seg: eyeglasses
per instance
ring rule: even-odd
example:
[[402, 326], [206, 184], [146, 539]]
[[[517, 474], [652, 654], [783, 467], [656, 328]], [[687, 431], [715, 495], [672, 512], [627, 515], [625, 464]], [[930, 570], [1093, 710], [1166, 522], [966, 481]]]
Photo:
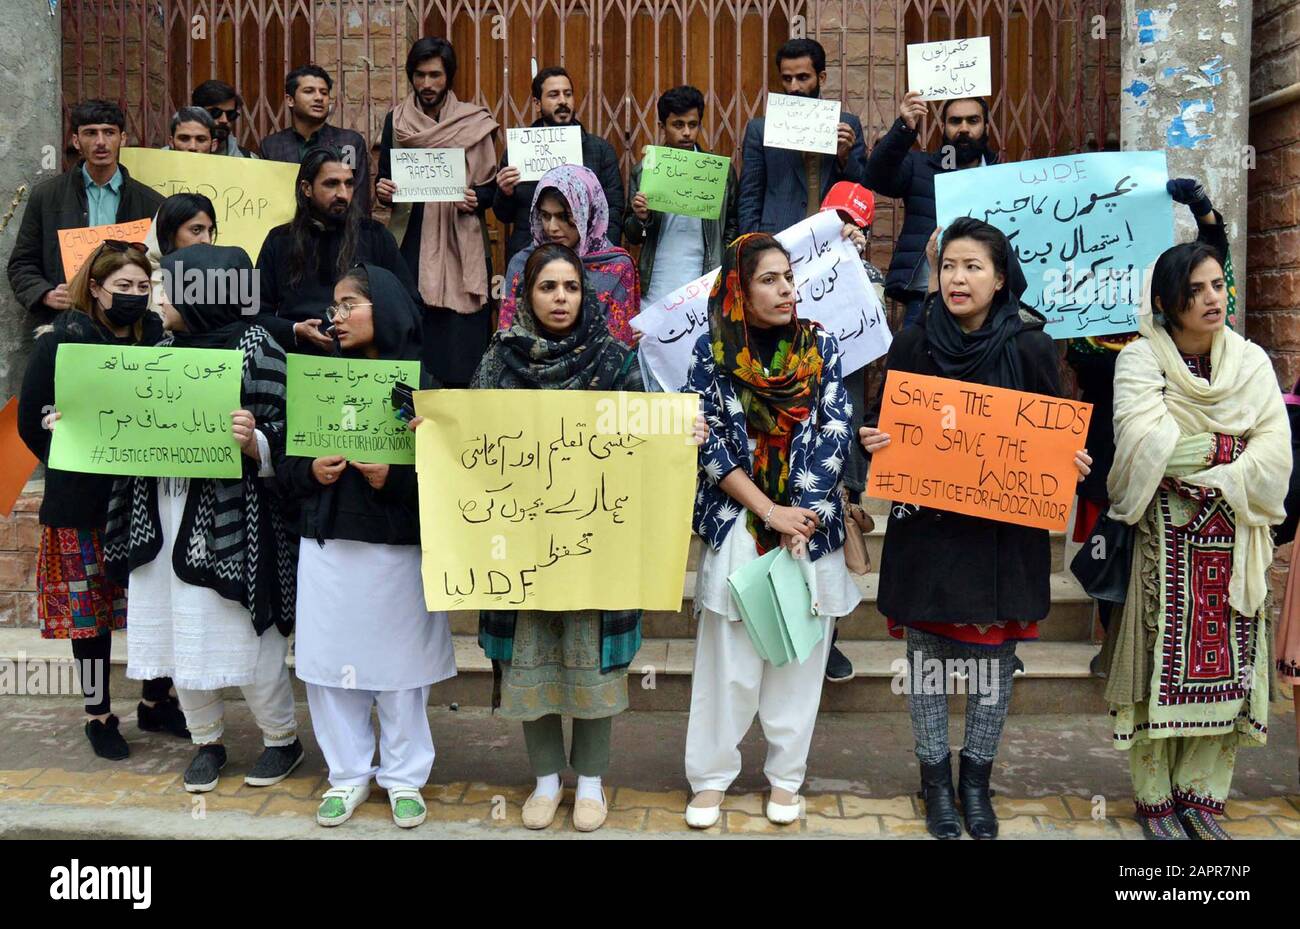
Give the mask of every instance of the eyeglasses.
[[129, 248], [146, 255], [148, 250], [146, 244], [139, 242], [130, 242], [114, 239], [104, 239], [101, 244], [101, 249], [107, 249], [117, 252], [126, 252]]
[[373, 303], [361, 303], [345, 304], [341, 303], [328, 306], [325, 311], [327, 319], [332, 323], [339, 321], [346, 321], [349, 317], [353, 309], [360, 307], [373, 306]]
[[227, 110], [216, 106], [204, 108], [209, 115], [215, 120], [220, 120], [224, 114], [229, 122], [233, 123], [239, 119], [240, 115], [240, 111], [238, 107]]

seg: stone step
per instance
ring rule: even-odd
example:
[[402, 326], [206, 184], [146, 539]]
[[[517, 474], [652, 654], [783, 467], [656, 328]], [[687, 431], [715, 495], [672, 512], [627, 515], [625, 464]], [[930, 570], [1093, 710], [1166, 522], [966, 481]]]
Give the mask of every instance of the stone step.
[[[1016, 649], [1026, 669], [1016, 676], [1010, 710], [1015, 713], [1104, 713], [1103, 681], [1089, 674], [1088, 665], [1097, 648], [1089, 643], [1028, 642]], [[823, 686], [822, 710], [841, 712], [892, 712], [906, 709], [897, 674], [899, 663], [906, 665], [902, 641], [841, 641], [841, 646], [855, 667], [855, 677], [850, 681]], [[646, 639], [630, 670], [629, 695], [632, 709], [656, 711], [688, 711], [695, 643], [687, 639]], [[21, 693], [36, 696], [38, 680], [46, 692], [62, 680], [64, 696], [80, 694], [71, 671], [71, 651], [67, 641], [42, 639], [33, 629], [0, 629], [0, 668]], [[458, 676], [432, 687], [431, 704], [489, 705], [492, 686], [491, 667], [471, 635], [454, 636]], [[125, 679], [126, 644], [124, 631], [114, 634], [111, 686], [117, 713], [131, 712], [139, 691], [139, 683]], [[305, 687], [294, 677], [296, 699], [305, 702]], [[237, 687], [224, 690], [227, 699], [243, 699]], [[964, 697], [956, 696], [952, 712], [962, 712]]]
[[[1051, 576], [1051, 611], [1039, 627], [1042, 641], [1100, 642], [1094, 634], [1094, 604], [1071, 574], [1058, 573]], [[870, 574], [854, 578], [865, 598], [851, 615], [841, 619], [838, 624], [840, 640], [889, 641], [885, 619], [875, 606], [879, 574]], [[683, 603], [678, 611], [648, 611], [643, 615], [642, 630], [645, 639], [694, 639], [696, 630], [693, 608], [695, 573], [688, 570], [684, 586]], [[453, 611], [449, 614], [453, 634], [477, 635], [478, 611]]]

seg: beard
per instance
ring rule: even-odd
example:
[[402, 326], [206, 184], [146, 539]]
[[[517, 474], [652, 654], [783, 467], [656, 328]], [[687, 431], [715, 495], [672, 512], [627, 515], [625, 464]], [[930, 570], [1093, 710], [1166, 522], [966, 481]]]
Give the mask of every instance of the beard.
[[794, 96], [815, 99], [820, 99], [820, 84], [816, 83], [809, 91], [797, 91], [789, 95]]
[[953, 145], [957, 164], [961, 165], [976, 162], [988, 154], [987, 137], [982, 136], [978, 139], [973, 140], [965, 139], [953, 140], [948, 143]]

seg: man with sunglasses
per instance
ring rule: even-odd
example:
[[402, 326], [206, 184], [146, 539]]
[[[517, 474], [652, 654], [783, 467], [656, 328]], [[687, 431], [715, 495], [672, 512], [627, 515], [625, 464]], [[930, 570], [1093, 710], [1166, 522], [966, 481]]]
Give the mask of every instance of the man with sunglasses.
[[229, 156], [256, 158], [256, 154], [243, 149], [236, 143], [235, 132], [242, 110], [242, 100], [230, 84], [216, 79], [206, 81], [194, 88], [191, 97], [192, 105], [206, 110], [216, 124], [216, 144], [215, 153]]
[[81, 158], [69, 171], [35, 185], [25, 209], [7, 268], [10, 285], [18, 299], [33, 313], [47, 314], [67, 309], [70, 305], [58, 236], [58, 230], [128, 222], [153, 217], [164, 199], [153, 189], [133, 179], [118, 160], [125, 133], [125, 115], [115, 103], [91, 99], [74, 106], [70, 112], [74, 145]]

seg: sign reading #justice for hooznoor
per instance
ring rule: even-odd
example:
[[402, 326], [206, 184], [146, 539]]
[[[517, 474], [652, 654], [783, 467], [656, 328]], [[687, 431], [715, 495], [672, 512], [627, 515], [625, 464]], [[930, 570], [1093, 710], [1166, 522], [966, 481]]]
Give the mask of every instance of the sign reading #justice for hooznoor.
[[429, 610], [463, 609], [608, 610], [678, 610], [682, 600], [697, 468], [697, 449], [690, 437], [699, 398], [693, 394], [536, 390], [434, 390], [415, 393], [416, 413], [425, 418], [415, 434], [425, 595]]
[[1049, 396], [891, 370], [884, 385], [878, 428], [891, 436], [890, 444], [873, 455], [867, 489], [868, 496], [1056, 531], [1065, 530], [1078, 478], [1073, 453], [1084, 448], [1093, 405]]

